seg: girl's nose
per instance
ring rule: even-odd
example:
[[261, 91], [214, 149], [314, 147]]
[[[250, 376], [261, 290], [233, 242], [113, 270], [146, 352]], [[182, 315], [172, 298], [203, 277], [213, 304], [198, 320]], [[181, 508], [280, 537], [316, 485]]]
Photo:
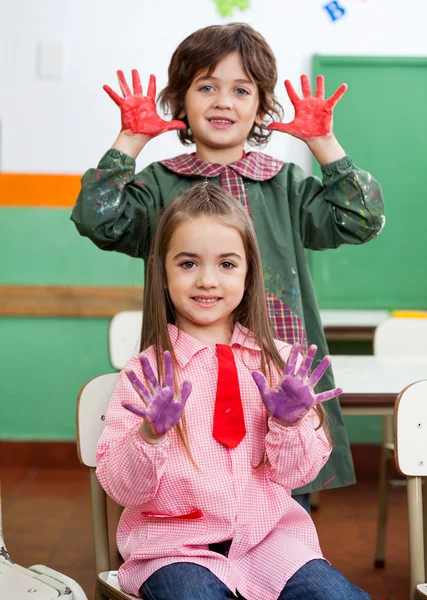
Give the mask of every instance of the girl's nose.
[[198, 287], [207, 289], [217, 286], [217, 280], [216, 275], [213, 269], [209, 269], [205, 268], [200, 271], [199, 276], [197, 283]]

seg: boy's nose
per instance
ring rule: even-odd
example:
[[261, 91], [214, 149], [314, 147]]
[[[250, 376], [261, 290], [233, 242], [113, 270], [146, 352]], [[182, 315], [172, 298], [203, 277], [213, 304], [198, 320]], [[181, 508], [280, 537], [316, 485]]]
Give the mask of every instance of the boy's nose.
[[214, 107], [220, 109], [231, 109], [233, 105], [232, 99], [228, 93], [219, 93], [215, 100]]

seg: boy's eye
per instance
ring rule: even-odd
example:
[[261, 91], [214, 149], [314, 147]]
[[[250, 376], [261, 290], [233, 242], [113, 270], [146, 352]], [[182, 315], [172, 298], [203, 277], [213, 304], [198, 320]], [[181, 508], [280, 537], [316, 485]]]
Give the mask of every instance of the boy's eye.
[[240, 95], [249, 95], [249, 91], [243, 88], [237, 88], [236, 91], [237, 94]]
[[185, 269], [190, 269], [196, 266], [196, 263], [193, 261], [188, 260], [188, 261], [181, 262], [179, 266]]
[[213, 86], [207, 85], [203, 86], [202, 86], [199, 91], [208, 92], [212, 91], [213, 90]]
[[221, 263], [221, 265], [222, 267], [228, 270], [235, 268], [235, 264], [232, 264], [234, 263], [227, 261], [225, 261]]

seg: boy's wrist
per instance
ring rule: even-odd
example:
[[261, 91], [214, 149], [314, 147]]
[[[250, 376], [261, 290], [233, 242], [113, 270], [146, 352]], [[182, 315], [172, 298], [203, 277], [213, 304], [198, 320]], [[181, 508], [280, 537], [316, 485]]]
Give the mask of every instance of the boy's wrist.
[[132, 134], [121, 131], [112, 146], [112, 149], [118, 150], [134, 159], [136, 159], [142, 150], [150, 139], [148, 136], [137, 134]]
[[328, 134], [327, 136], [317, 137], [306, 141], [307, 144], [314, 156], [321, 166], [329, 164], [345, 157], [346, 153], [333, 134]]

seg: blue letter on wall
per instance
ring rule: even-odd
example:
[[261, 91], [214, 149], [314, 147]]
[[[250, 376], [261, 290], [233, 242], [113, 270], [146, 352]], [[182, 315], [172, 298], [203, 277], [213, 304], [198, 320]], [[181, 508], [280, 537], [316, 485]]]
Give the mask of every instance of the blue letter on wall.
[[328, 13], [332, 21], [335, 21], [343, 17], [346, 11], [345, 10], [337, 1], [332, 1], [327, 4], [323, 7]]

